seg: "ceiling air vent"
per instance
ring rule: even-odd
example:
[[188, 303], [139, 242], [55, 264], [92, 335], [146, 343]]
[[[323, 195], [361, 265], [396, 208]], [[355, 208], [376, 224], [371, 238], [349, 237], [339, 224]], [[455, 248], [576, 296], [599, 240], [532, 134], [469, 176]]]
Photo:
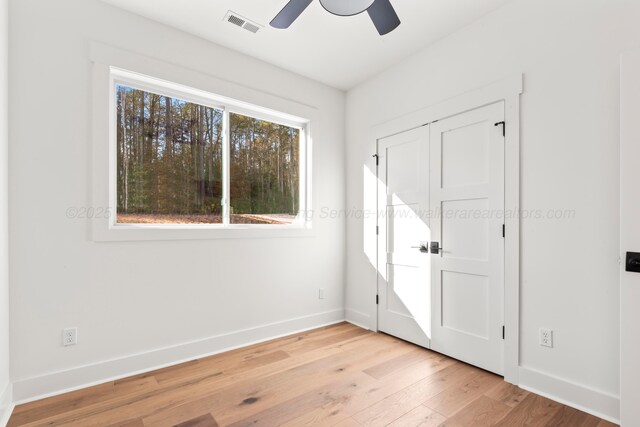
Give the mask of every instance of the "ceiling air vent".
[[232, 11], [228, 11], [225, 16], [224, 20], [235, 25], [253, 33], [257, 33], [262, 27], [262, 26], [243, 17]]
[[260, 27], [249, 22], [246, 22], [243, 27], [245, 29], [252, 32], [252, 33], [256, 33], [259, 31]]

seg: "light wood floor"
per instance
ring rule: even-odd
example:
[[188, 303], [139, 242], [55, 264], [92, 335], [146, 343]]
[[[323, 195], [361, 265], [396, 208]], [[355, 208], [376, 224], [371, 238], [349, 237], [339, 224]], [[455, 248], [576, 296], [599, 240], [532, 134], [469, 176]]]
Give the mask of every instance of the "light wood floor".
[[525, 391], [504, 382], [500, 377], [383, 334], [375, 334], [348, 324], [339, 324], [202, 359], [176, 366], [19, 406], [14, 411], [8, 426], [178, 426], [182, 427], [229, 426], [387, 426], [584, 426], [603, 427], [613, 425], [587, 414]]

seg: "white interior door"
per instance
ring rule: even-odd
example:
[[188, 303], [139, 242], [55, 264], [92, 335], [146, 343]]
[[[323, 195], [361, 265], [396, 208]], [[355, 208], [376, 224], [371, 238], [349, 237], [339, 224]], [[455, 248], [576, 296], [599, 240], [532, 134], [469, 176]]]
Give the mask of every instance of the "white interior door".
[[421, 252], [420, 245], [427, 245], [430, 239], [428, 219], [429, 141], [428, 127], [423, 127], [378, 141], [378, 222], [379, 226], [378, 255], [378, 328], [382, 331], [425, 347], [429, 347], [430, 322], [431, 318], [430, 261], [428, 254]]
[[437, 253], [431, 251], [433, 283], [433, 296], [432, 349], [471, 364], [502, 375], [504, 364], [503, 322], [504, 318], [504, 240], [503, 236], [504, 212], [504, 142], [503, 125], [495, 125], [504, 121], [504, 103], [497, 103], [439, 121], [430, 126], [430, 153], [431, 165], [430, 205], [434, 212], [431, 221], [432, 244], [437, 243], [442, 249]]
[[620, 235], [622, 256], [621, 289], [621, 347], [621, 422], [623, 426], [640, 426], [640, 336], [638, 332], [640, 325], [640, 273], [629, 271], [638, 266], [636, 262], [638, 257], [628, 253], [640, 253], [640, 193], [637, 188], [640, 181], [640, 169], [637, 164], [640, 159], [640, 50], [626, 55], [622, 57], [621, 78], [621, 231]]

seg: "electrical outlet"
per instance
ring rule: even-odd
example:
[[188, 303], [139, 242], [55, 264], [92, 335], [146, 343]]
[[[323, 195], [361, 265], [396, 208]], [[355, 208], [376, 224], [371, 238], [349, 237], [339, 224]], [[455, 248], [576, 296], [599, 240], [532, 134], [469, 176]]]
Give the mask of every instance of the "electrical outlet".
[[63, 346], [67, 346], [76, 345], [77, 343], [77, 328], [73, 327], [75, 328], [67, 328], [63, 329], [62, 338], [62, 342]]
[[539, 333], [539, 342], [541, 346], [550, 347], [548, 348], [553, 348], [553, 331], [549, 329], [540, 328]]
[[319, 299], [324, 299], [325, 297], [325, 290], [322, 288], [320, 288], [319, 291]]

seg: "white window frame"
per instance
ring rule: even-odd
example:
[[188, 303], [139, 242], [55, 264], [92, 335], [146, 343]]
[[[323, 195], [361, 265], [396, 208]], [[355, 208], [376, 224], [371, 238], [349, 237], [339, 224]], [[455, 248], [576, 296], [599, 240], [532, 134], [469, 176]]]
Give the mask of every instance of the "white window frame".
[[[315, 109], [257, 91], [248, 91], [243, 87], [233, 88], [232, 92], [246, 92], [250, 101], [258, 100], [263, 105], [277, 104], [278, 109], [262, 107], [257, 103], [239, 101], [233, 97], [217, 94], [225, 91], [212, 91], [211, 87], [219, 86], [228, 91], [230, 84], [208, 76], [172, 65], [103, 47], [96, 44], [92, 53], [93, 67], [93, 198], [92, 211], [109, 214], [87, 219], [92, 221], [92, 241], [178, 240], [236, 238], [313, 237], [312, 216], [312, 170], [311, 145], [317, 120]], [[116, 85], [121, 85], [183, 100], [223, 111], [223, 224], [118, 224], [116, 215], [117, 209], [117, 132]], [[299, 174], [299, 213], [293, 224], [230, 224], [230, 155], [229, 150], [230, 136], [228, 126], [231, 112], [295, 128], [300, 130]], [[204, 83], [196, 85], [191, 82]]]

